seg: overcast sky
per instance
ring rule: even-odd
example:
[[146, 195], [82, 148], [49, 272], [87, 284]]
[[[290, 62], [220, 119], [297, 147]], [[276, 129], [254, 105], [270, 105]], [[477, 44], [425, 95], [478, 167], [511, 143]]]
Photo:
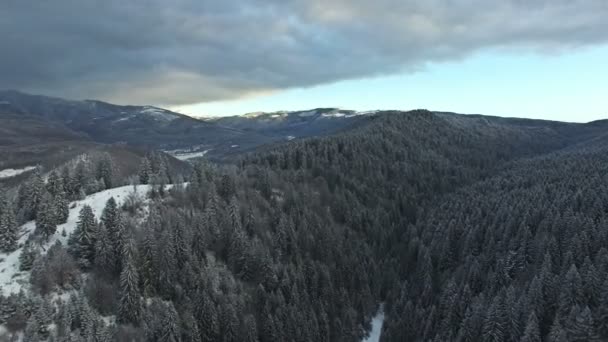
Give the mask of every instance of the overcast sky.
[[300, 109], [324, 106], [337, 106], [354, 109], [400, 109], [423, 108], [513, 116], [539, 117], [573, 121], [583, 121], [607, 116], [608, 4], [607, 0], [419, 0], [226, 0], [222, 1], [192, 0], [103, 0], [4, 0], [0, 6], [0, 87], [76, 99], [91, 98], [126, 104], [157, 104], [193, 114], [234, 114], [261, 110]]

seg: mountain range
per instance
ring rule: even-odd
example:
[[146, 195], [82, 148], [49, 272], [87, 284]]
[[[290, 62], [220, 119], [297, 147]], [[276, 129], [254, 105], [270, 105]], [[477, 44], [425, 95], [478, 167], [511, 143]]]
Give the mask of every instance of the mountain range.
[[[216, 161], [227, 161], [244, 153], [267, 148], [294, 140], [318, 136], [326, 136], [369, 124], [376, 118], [386, 115], [405, 113], [397, 111], [376, 111], [360, 112], [335, 108], [320, 108], [302, 111], [258, 112], [237, 116], [196, 118], [154, 106], [117, 105], [94, 100], [77, 101], [30, 94], [12, 90], [0, 91], [0, 169], [23, 167], [39, 164], [57, 165], [79, 154], [92, 150], [120, 150], [140, 155], [147, 150], [162, 150], [182, 160], [204, 156]], [[453, 113], [432, 112], [437, 116], [449, 121], [459, 127], [474, 125], [500, 126], [512, 132], [558, 137], [562, 146], [592, 138], [602, 139], [607, 125], [607, 121], [598, 121], [586, 124], [566, 123], [538, 120], [505, 118], [479, 115], [464, 116]]]

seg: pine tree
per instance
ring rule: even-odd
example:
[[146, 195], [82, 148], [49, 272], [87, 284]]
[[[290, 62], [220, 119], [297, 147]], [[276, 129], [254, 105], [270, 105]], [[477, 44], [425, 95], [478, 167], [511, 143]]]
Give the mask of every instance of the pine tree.
[[559, 314], [564, 317], [569, 314], [572, 307], [576, 305], [585, 305], [585, 298], [583, 290], [582, 280], [577, 268], [574, 264], [572, 264], [565, 276], [562, 282], [561, 290], [559, 298]]
[[219, 341], [220, 337], [219, 328], [219, 320], [216, 306], [215, 305], [208, 296], [207, 294], [202, 294], [201, 302], [197, 307], [199, 311], [198, 317], [201, 327], [201, 338], [203, 342], [214, 342]]
[[180, 341], [180, 336], [178, 326], [178, 315], [173, 305], [170, 301], [165, 307], [165, 311], [162, 323], [161, 341], [174, 342]]
[[30, 270], [39, 253], [37, 247], [36, 249], [28, 239], [24, 245], [22, 249], [19, 257], [20, 265], [20, 270], [25, 271]]
[[501, 296], [497, 294], [494, 298], [488, 310], [486, 318], [483, 327], [483, 340], [490, 342], [500, 342], [504, 341], [504, 334], [505, 336], [503, 317]]
[[258, 342], [258, 332], [254, 315], [246, 315], [243, 320], [241, 338], [240, 340], [244, 342]]
[[147, 232], [144, 234], [143, 241], [142, 252], [141, 257], [142, 261], [141, 270], [142, 286], [145, 296], [151, 296], [154, 292], [156, 275], [155, 266], [155, 254], [154, 254], [157, 249], [153, 236], [152, 232]]
[[238, 342], [238, 318], [236, 312], [232, 303], [226, 303], [223, 307], [221, 318], [221, 322], [222, 330], [221, 328], [223, 342]]
[[74, 196], [72, 185], [73, 187], [73, 182], [69, 167], [67, 166], [66, 166], [62, 168], [60, 177], [63, 185], [63, 190], [65, 193], [67, 198], [69, 199], [73, 198], [73, 194]]
[[75, 169], [75, 174], [72, 179], [73, 183], [72, 188], [74, 192], [74, 196], [78, 196], [79, 197], [86, 192], [88, 184], [88, 179], [89, 179], [87, 167], [83, 161], [79, 161]]
[[18, 228], [15, 216], [12, 207], [5, 205], [3, 209], [0, 213], [0, 252], [8, 253], [13, 251], [17, 248], [18, 234]]
[[[120, 323], [130, 323], [134, 325], [138, 325], [141, 317], [141, 305], [139, 289], [139, 280], [138, 271], [135, 264], [135, 259], [134, 252], [125, 251], [124, 255], [126, 258], [120, 277], [120, 291], [119, 308], [117, 318]], [[132, 248], [134, 244], [132, 241], [126, 244], [126, 249]]]
[[113, 246], [113, 250], [115, 263], [114, 268], [114, 272], [118, 273], [120, 269], [120, 262], [122, 254], [123, 230], [124, 230], [123, 221], [121, 214], [115, 199], [112, 197], [107, 201], [101, 216], [101, 220], [106, 227], [110, 245]]
[[97, 236], [95, 246], [95, 264], [98, 270], [102, 271], [102, 274], [112, 274], [115, 268], [116, 262], [115, 257], [114, 246], [112, 246], [108, 234], [108, 232], [103, 222], [98, 225]]
[[30, 341], [37, 342], [43, 340], [43, 339], [39, 334], [40, 327], [39, 326], [38, 322], [33, 315], [28, 319], [26, 326], [23, 336], [23, 340], [26, 341]]
[[560, 317], [556, 316], [552, 325], [549, 333], [547, 337], [547, 342], [568, 342], [567, 335], [565, 331], [560, 322]]
[[575, 342], [587, 342], [596, 340], [595, 326], [593, 320], [589, 307], [585, 307], [582, 309], [576, 304], [571, 310], [566, 323], [566, 330], [570, 341]]
[[87, 205], [84, 205], [79, 214], [79, 219], [76, 228], [69, 238], [68, 243], [70, 253], [72, 254], [82, 268], [87, 269], [93, 264], [95, 253], [95, 240], [97, 225], [94, 214], [91, 207]]
[[38, 212], [38, 206], [43, 197], [45, 193], [45, 185], [40, 168], [37, 168], [34, 174], [31, 184], [29, 188], [29, 193], [30, 205], [34, 215]]
[[599, 302], [597, 322], [598, 326], [598, 331], [602, 338], [608, 339], [608, 275], [606, 275], [601, 288]]
[[521, 342], [541, 342], [541, 338], [540, 333], [538, 319], [534, 310], [530, 315], [527, 322], [523, 337], [522, 336]]
[[102, 157], [99, 161], [97, 165], [97, 170], [96, 178], [102, 180], [105, 185], [105, 189], [109, 189], [113, 187], [114, 165], [111, 157], [108, 153], [104, 153]]
[[34, 313], [34, 317], [37, 322], [38, 330], [38, 336], [42, 339], [47, 339], [50, 333], [48, 327], [52, 322], [51, 311], [49, 300], [43, 297], [40, 301], [38, 310]]
[[53, 201], [47, 192], [43, 197], [38, 206], [38, 211], [36, 217], [36, 234], [41, 236], [46, 239], [55, 234], [57, 227], [57, 220], [55, 212], [55, 207]]
[[141, 184], [148, 184], [150, 180], [152, 173], [151, 165], [149, 160], [148, 157], [143, 157], [139, 169], [139, 179]]
[[66, 223], [69, 217], [69, 202], [66, 194], [63, 190], [59, 190], [54, 199], [54, 212], [56, 220], [56, 224], [62, 224]]
[[55, 170], [54, 170], [49, 173], [47, 180], [46, 187], [47, 191], [52, 195], [50, 196], [56, 196], [61, 190], [62, 192], [64, 187], [62, 178], [60, 177], [59, 176]]

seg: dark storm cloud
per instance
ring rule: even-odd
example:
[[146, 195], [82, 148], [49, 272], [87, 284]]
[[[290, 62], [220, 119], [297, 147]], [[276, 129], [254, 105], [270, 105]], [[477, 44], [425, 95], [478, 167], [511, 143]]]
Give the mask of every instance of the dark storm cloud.
[[242, 97], [253, 93], [320, 84], [334, 81], [417, 69], [427, 62], [462, 58], [482, 48], [496, 47], [521, 48], [543, 52], [561, 51], [606, 42], [608, 36], [608, 1], [602, 0], [427, 0], [413, 1], [381, 0], [243, 0], [239, 1], [175, 0], [107, 0], [103, 1], [81, 0], [4, 0], [0, 6], [0, 88], [14, 88], [73, 98], [99, 98], [118, 102], [178, 104]]

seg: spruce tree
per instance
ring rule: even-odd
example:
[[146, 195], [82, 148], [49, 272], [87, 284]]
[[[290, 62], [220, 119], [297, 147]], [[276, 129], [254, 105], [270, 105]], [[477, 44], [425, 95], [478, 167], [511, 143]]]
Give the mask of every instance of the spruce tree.
[[258, 342], [258, 332], [256, 324], [256, 321], [254, 316], [250, 314], [245, 316], [243, 320], [241, 331], [241, 341], [246, 342]]
[[118, 274], [120, 267], [120, 262], [122, 254], [123, 231], [124, 229], [122, 217], [116, 201], [112, 196], [106, 203], [101, 216], [101, 220], [105, 226], [110, 244], [113, 249], [115, 264], [113, 270]]
[[199, 320], [201, 327], [201, 338], [203, 342], [212, 342], [219, 341], [220, 335], [219, 319], [216, 306], [212, 301], [207, 294], [202, 294], [201, 301], [197, 306], [199, 313], [197, 317]]
[[66, 223], [69, 217], [69, 202], [67, 198], [65, 191], [59, 190], [54, 199], [54, 211], [56, 219], [56, 224], [62, 224]]
[[13, 251], [17, 248], [18, 234], [18, 227], [14, 213], [13, 208], [6, 205], [0, 214], [0, 252], [8, 253]]
[[47, 180], [46, 187], [47, 191], [52, 195], [50, 196], [55, 196], [61, 191], [63, 191], [64, 187], [62, 178], [59, 176], [55, 170], [54, 170], [49, 173]]
[[568, 340], [566, 332], [560, 322], [561, 318], [558, 316], [556, 316], [548, 334], [547, 339], [548, 342], [567, 342]]
[[594, 341], [598, 338], [595, 332], [595, 325], [589, 307], [580, 308], [577, 304], [571, 310], [566, 323], [566, 330], [570, 341], [575, 342], [582, 342]]
[[599, 302], [597, 322], [598, 326], [598, 332], [602, 338], [608, 339], [608, 275], [606, 275], [601, 288]]
[[139, 167], [139, 179], [141, 184], [148, 184], [151, 178], [152, 172], [150, 161], [147, 157], [143, 157], [141, 163]]
[[22, 249], [19, 257], [20, 265], [20, 270], [25, 271], [30, 270], [39, 253], [37, 248], [33, 246], [30, 240], [27, 240]]
[[529, 316], [523, 336], [520, 341], [523, 342], [541, 342], [541, 339], [538, 319], [534, 310]]
[[[124, 256], [126, 258], [120, 277], [120, 291], [119, 308], [117, 318], [120, 323], [129, 323], [134, 325], [138, 325], [140, 321], [142, 308], [141, 305], [139, 289], [139, 277], [135, 262], [134, 252], [130, 251], [125, 251]], [[133, 242], [127, 242], [126, 249], [132, 248]]]
[[36, 217], [36, 234], [41, 236], [46, 239], [55, 234], [57, 227], [57, 221], [55, 209], [55, 205], [52, 199], [48, 193], [46, 193], [40, 203], [38, 207], [38, 211]]
[[483, 340], [490, 342], [500, 342], [504, 341], [505, 330], [503, 316], [501, 295], [494, 296], [494, 298], [487, 312], [486, 318], [483, 327]]
[[79, 214], [79, 219], [76, 228], [69, 238], [68, 243], [70, 253], [73, 255], [77, 262], [82, 268], [87, 269], [93, 264], [95, 253], [95, 248], [97, 224], [94, 214], [91, 207], [87, 205], [84, 205]]
[[115, 269], [116, 262], [115, 257], [114, 246], [112, 246], [111, 242], [108, 235], [108, 232], [103, 222], [98, 225], [95, 247], [95, 264], [98, 270], [102, 271], [102, 274], [111, 274]]
[[105, 185], [105, 189], [109, 189], [113, 187], [114, 169], [114, 165], [111, 157], [108, 153], [104, 153], [97, 165], [96, 176], [97, 179], [102, 180], [104, 185]]

